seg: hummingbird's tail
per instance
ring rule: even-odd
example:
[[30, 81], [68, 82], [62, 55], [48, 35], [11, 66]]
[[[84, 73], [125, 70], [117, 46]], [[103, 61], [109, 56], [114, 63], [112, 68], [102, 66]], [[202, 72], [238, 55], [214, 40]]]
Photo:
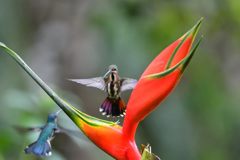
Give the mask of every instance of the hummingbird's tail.
[[36, 155], [41, 156], [50, 156], [52, 154], [51, 151], [51, 146], [49, 141], [41, 142], [37, 141], [33, 143], [26, 147], [25, 151], [24, 149], [25, 154], [28, 154], [32, 152], [33, 153]]
[[100, 108], [99, 109], [100, 113], [101, 111], [103, 115], [107, 115], [108, 118], [110, 115], [115, 116], [122, 116], [122, 118], [125, 114], [126, 107], [123, 101], [120, 97], [118, 99], [112, 98], [107, 97], [104, 101]]

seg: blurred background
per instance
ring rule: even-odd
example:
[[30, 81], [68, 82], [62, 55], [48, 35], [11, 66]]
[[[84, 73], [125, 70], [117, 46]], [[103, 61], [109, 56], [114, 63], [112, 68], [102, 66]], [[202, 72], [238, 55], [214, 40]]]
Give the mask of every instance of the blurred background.
[[[105, 74], [110, 64], [116, 64], [119, 69], [119, 76], [124, 77], [139, 78], [144, 70], [156, 55], [190, 29], [200, 18], [204, 17], [203, 23], [196, 38], [204, 37], [198, 49], [178, 85], [165, 101], [140, 123], [136, 135], [137, 146], [150, 144], [154, 153], [164, 160], [233, 160], [240, 159], [240, 59], [240, 1], [236, 0], [181, 0], [123, 0], [119, 1], [103, 0], [42, 0], [38, 1], [24, 0], [0, 0], [0, 41], [18, 53], [33, 70], [53, 89], [64, 99], [85, 113], [100, 118], [115, 121], [119, 118], [106, 118], [99, 113], [98, 109], [107, 94], [95, 88], [90, 88], [73, 83], [66, 79], [71, 78], [87, 78], [101, 76]], [[34, 126], [41, 126], [46, 123], [48, 114], [55, 112], [59, 109], [35, 82], [6, 54], [0, 49], [0, 156], [0, 160], [35, 160], [39, 159], [54, 160], [96, 159], [105, 160], [114, 159], [102, 151], [87, 139], [64, 113], [59, 113], [58, 125], [72, 130], [79, 131], [79, 136], [71, 135], [59, 135], [52, 141], [53, 153], [51, 157], [40, 158], [34, 155], [25, 155], [23, 151], [25, 147], [37, 139], [39, 132], [18, 132], [13, 126], [29, 127]], [[121, 94], [126, 104], [132, 91], [128, 91]], [[119, 121], [123, 123], [123, 117]]]

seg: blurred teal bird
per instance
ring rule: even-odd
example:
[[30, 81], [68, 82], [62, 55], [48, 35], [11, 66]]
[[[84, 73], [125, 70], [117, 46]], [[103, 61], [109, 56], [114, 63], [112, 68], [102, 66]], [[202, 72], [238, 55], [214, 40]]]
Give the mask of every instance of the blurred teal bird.
[[55, 137], [53, 137], [55, 133], [59, 133], [63, 131], [62, 129], [57, 126], [57, 117], [61, 110], [60, 110], [55, 113], [52, 113], [48, 115], [47, 125], [40, 127], [38, 127], [30, 128], [37, 131], [41, 131], [41, 132], [37, 141], [33, 143], [26, 147], [25, 151], [24, 149], [25, 154], [34, 153], [35, 155], [42, 156], [49, 156], [52, 154], [51, 150], [51, 146], [50, 141]]
[[115, 116], [124, 116], [125, 114], [126, 107], [122, 99], [119, 94], [124, 91], [132, 89], [135, 87], [138, 81], [136, 79], [128, 78], [120, 78], [118, 74], [118, 69], [116, 65], [110, 65], [109, 68], [108, 72], [102, 77], [98, 77], [87, 79], [68, 79], [74, 82], [82, 84], [90, 87], [94, 87], [102, 90], [108, 93], [106, 98], [99, 109], [99, 110], [103, 115], [107, 115], [108, 118], [110, 115]]

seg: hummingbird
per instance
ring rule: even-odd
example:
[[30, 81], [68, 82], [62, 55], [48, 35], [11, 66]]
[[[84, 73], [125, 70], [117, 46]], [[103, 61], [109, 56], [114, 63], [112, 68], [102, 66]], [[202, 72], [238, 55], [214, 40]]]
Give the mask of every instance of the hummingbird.
[[32, 127], [31, 129], [35, 130], [36, 131], [41, 131], [41, 132], [36, 142], [33, 143], [26, 147], [25, 151], [24, 149], [25, 154], [34, 153], [35, 155], [42, 156], [49, 156], [52, 154], [51, 151], [51, 146], [50, 141], [54, 138], [54, 134], [62, 132], [62, 129], [57, 126], [57, 117], [61, 110], [60, 110], [55, 113], [52, 113], [48, 115], [47, 123], [45, 126], [39, 127]]
[[87, 79], [68, 79], [71, 81], [82, 84], [89, 87], [94, 87], [104, 91], [108, 93], [106, 98], [99, 109], [100, 112], [102, 112], [102, 115], [107, 115], [108, 118], [111, 114], [114, 118], [114, 116], [120, 116], [124, 117], [126, 108], [125, 104], [119, 94], [124, 91], [134, 89], [138, 81], [136, 79], [128, 78], [120, 78], [118, 74], [118, 70], [117, 66], [113, 64], [108, 67], [108, 70], [106, 74], [102, 77], [98, 77]]

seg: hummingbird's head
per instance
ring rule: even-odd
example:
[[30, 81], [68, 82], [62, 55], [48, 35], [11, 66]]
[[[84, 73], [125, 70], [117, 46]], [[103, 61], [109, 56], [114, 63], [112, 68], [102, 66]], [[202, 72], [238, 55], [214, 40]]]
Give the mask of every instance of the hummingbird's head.
[[110, 65], [109, 67], [109, 71], [112, 72], [117, 72], [118, 70], [117, 66], [113, 64], [114, 65]]
[[55, 122], [56, 124], [57, 120], [57, 118], [58, 114], [62, 111], [60, 110], [55, 113], [52, 113], [48, 115], [48, 122]]
[[114, 72], [117, 73], [118, 71], [118, 69], [116, 65], [113, 64], [109, 66], [109, 70], [108, 71], [103, 77], [106, 77], [110, 72]]

